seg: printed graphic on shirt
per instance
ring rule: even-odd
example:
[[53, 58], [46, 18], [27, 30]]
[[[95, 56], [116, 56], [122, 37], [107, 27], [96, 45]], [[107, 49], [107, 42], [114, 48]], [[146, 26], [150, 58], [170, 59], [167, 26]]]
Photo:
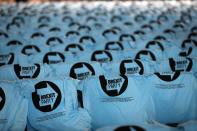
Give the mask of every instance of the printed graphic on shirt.
[[24, 47], [21, 52], [22, 53], [26, 55], [31, 55], [41, 52], [39, 48], [37, 46], [33, 45], [28, 45]]
[[61, 92], [58, 86], [55, 84], [49, 81], [42, 81], [38, 83], [35, 86], [35, 92], [32, 93], [32, 100], [35, 107], [39, 110], [43, 112], [50, 112], [56, 109], [60, 103], [61, 102], [61, 98], [62, 98]]
[[90, 36], [84, 36], [80, 38], [79, 42], [82, 44], [86, 44], [90, 46], [95, 44], [96, 43], [95, 39]]
[[78, 44], [72, 44], [68, 45], [65, 49], [65, 51], [69, 51], [74, 54], [77, 54], [75, 53], [85, 50], [82, 48], [83, 47]]
[[60, 32], [62, 30], [58, 27], [53, 27], [48, 30], [51, 32]]
[[106, 42], [105, 49], [108, 50], [123, 50], [124, 49], [122, 44], [119, 42], [108, 42], [107, 44]]
[[156, 57], [155, 56], [151, 51], [145, 50], [140, 50], [142, 51], [138, 52], [135, 58], [136, 59], [149, 59], [155, 61], [156, 61]]
[[162, 45], [159, 41], [152, 41], [148, 42], [148, 44], [146, 46], [147, 49], [161, 49], [159, 50], [164, 51], [164, 47]]
[[14, 54], [12, 53], [8, 53], [10, 54], [4, 54], [0, 55], [0, 66], [7, 65], [8, 64], [12, 64], [14, 60]]
[[37, 33], [33, 33], [31, 36], [32, 39], [42, 37], [44, 37], [44, 34], [39, 32], [35, 32]]
[[7, 33], [0, 31], [0, 39], [7, 38], [9, 37]]
[[2, 88], [0, 86], [0, 112], [2, 110], [5, 104], [5, 99], [6, 101], [5, 94]]
[[53, 46], [63, 44], [63, 42], [60, 38], [56, 37], [52, 37], [48, 39], [46, 43], [46, 45]]
[[7, 43], [7, 46], [12, 46], [19, 45], [23, 45], [20, 41], [14, 40], [10, 41]]
[[139, 60], [133, 60], [135, 61], [129, 60], [123, 60], [120, 64], [120, 65], [119, 69], [121, 74], [138, 74], [142, 75], [144, 72], [144, 68], [142, 64]]
[[77, 63], [72, 66], [70, 72], [70, 76], [75, 79], [82, 80], [86, 79], [88, 76], [95, 75], [95, 72], [93, 68], [90, 64], [83, 62], [79, 62], [81, 63]]
[[179, 56], [185, 57], [191, 55], [193, 50], [192, 47], [188, 47], [190, 48], [186, 48], [182, 49], [182, 50], [179, 54]]
[[179, 60], [177, 61], [172, 58], [169, 58], [169, 64], [171, 68], [172, 71], [189, 71], [187, 72], [191, 71], [193, 64], [193, 63], [192, 59], [188, 58], [181, 60]]
[[146, 130], [142, 128], [142, 127], [134, 125], [130, 125], [128, 126], [122, 126], [115, 129], [114, 131], [144, 131]]
[[178, 83], [174, 83], [171, 81], [175, 81], [180, 75], [180, 71], [175, 71], [177, 72], [167, 72], [155, 73], [156, 76], [160, 79], [167, 82], [163, 83], [159, 83], [155, 84], [156, 89], [157, 88], [164, 89], [172, 89], [183, 88], [185, 87], [184, 83], [180, 82]]
[[36, 64], [32, 66], [28, 66], [24, 67], [19, 65], [20, 64], [15, 64], [14, 67], [14, 71], [16, 75], [19, 79], [30, 78], [37, 78], [38, 74], [39, 76], [40, 70], [40, 65], [38, 64]]
[[100, 84], [102, 89], [108, 97], [104, 96], [100, 98], [101, 102], [109, 103], [114, 102], [129, 102], [134, 100], [134, 98], [128, 94], [127, 96], [122, 96], [122, 95], [126, 90], [128, 86], [128, 80], [127, 76], [123, 75], [120, 75], [120, 77], [118, 77], [110, 79], [104, 79], [106, 78], [102, 75], [103, 76], [99, 76]]
[[195, 40], [191, 39], [187, 39], [185, 40], [184, 40], [181, 46], [183, 48], [187, 48], [192, 47], [190, 48], [195, 47], [193, 48], [197, 47], [197, 42]]
[[62, 54], [58, 52], [50, 52], [46, 54], [45, 55], [43, 61], [43, 63], [52, 64], [60, 63], [65, 61], [65, 56]]
[[103, 63], [108, 62], [113, 60], [112, 55], [111, 56], [110, 52], [106, 51], [96, 51], [92, 54], [91, 59], [93, 61], [97, 61], [101, 63]]
[[162, 72], [156, 73], [154, 74], [162, 80], [167, 81], [173, 81], [177, 79], [180, 75], [180, 72], [179, 71], [173, 72], [174, 71], [171, 71], [167, 72]]
[[135, 40], [136, 41], [133, 35], [127, 34], [122, 34], [119, 38], [119, 42], [120, 40], [123, 45], [128, 44], [130, 47], [135, 48], [136, 46]]
[[113, 79], [104, 79], [106, 78], [102, 75], [103, 76], [99, 76], [100, 83], [103, 91], [109, 96], [118, 96], [122, 94], [127, 88], [128, 84], [128, 78], [125, 76], [124, 75], [120, 75], [121, 77]]

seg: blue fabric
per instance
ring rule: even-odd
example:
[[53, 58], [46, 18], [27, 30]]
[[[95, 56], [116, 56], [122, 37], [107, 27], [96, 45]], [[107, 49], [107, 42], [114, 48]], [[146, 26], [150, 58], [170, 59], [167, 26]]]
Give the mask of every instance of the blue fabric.
[[9, 65], [17, 62], [16, 57], [16, 55], [15, 54], [10, 52], [11, 53], [6, 52], [8, 53], [1, 53], [0, 56], [0, 67], [5, 65]]
[[0, 130], [5, 131], [22, 131], [25, 129], [27, 120], [28, 104], [28, 100], [24, 98], [21, 94], [21, 88], [19, 84], [15, 82], [11, 82], [1, 81], [0, 84]]
[[67, 78], [63, 79], [51, 78], [52, 79], [34, 80], [29, 80], [22, 82], [22, 86], [24, 90], [23, 95], [28, 98], [29, 102], [29, 106], [28, 115], [29, 126], [35, 128], [33, 129], [44, 131], [51, 130], [58, 130], [60, 131], [73, 129], [71, 130], [82, 130], [89, 129], [90, 127], [90, 117], [88, 113], [85, 109], [79, 108], [78, 109], [77, 95], [76, 86], [72, 79]]
[[154, 68], [155, 63], [154, 61], [150, 61], [129, 59], [127, 59], [117, 62], [102, 63], [102, 67], [104, 68], [106, 74], [107, 73], [121, 74], [134, 75], [138, 75], [149, 74], [154, 73], [155, 69]]
[[185, 131], [196, 131], [197, 129], [197, 121], [191, 121], [193, 120], [186, 122], [178, 125], [179, 128], [184, 130]]
[[[154, 110], [154, 106], [152, 102], [151, 97], [147, 94], [146, 93], [146, 89], [148, 89], [141, 86], [141, 81], [143, 81], [143, 78], [134, 76], [133, 77], [121, 76], [113, 76], [107, 75], [109, 76], [105, 76], [93, 77], [86, 80], [81, 84], [82, 88], [81, 86], [83, 96], [84, 108], [88, 110], [92, 119], [92, 128], [95, 129], [105, 126], [128, 124], [129, 124], [133, 122], [137, 123], [145, 121], [149, 119], [151, 119], [148, 115], [153, 114]], [[103, 80], [107, 78], [107, 81]]]
[[31, 79], [41, 79], [49, 76], [50, 72], [51, 72], [50, 68], [46, 65], [38, 64], [33, 64], [29, 65], [31, 64], [24, 65], [14, 64], [15, 65], [10, 65], [4, 66], [0, 68], [0, 80], [9, 80], [14, 81], [14, 80]]
[[194, 74], [196, 77], [197, 69], [197, 60], [195, 58], [183, 57], [180, 57], [176, 58], [171, 58], [156, 62], [154, 66], [156, 67], [154, 68], [156, 72], [162, 72], [175, 71], [190, 72]]
[[78, 54], [78, 61], [96, 61], [100, 63], [105, 63], [111, 61], [115, 61], [119, 60], [121, 56], [122, 56], [121, 51], [117, 51], [105, 50], [94, 50], [96, 51], [81, 53], [83, 54]]
[[179, 123], [184, 122], [190, 120], [196, 120], [197, 118], [197, 97], [196, 93], [197, 91], [196, 84], [197, 86], [196, 80], [193, 74], [191, 73], [170, 72], [163, 72], [156, 74], [148, 76], [146, 80], [148, 81], [143, 85], [147, 85], [145, 87], [150, 89], [148, 93], [152, 96], [154, 103], [153, 101], [155, 108], [155, 120], [160, 122], [163, 123]]
[[50, 76], [54, 77], [63, 76], [71, 77], [75, 79], [81, 80], [85, 79], [90, 76], [98, 76], [103, 74], [103, 69], [99, 63], [97, 62], [84, 62], [80, 61], [82, 62], [70, 63], [65, 63], [53, 64], [49, 65], [49, 66], [52, 71], [51, 73], [50, 71]]
[[167, 126], [157, 122], [147, 122], [145, 123], [137, 124], [133, 123], [129, 125], [122, 125], [110, 126], [97, 129], [96, 131], [116, 131], [125, 130], [134, 131], [132, 130], [137, 131], [139, 130], [144, 131], [159, 131], [157, 130], [162, 131], [182, 131], [177, 128]]

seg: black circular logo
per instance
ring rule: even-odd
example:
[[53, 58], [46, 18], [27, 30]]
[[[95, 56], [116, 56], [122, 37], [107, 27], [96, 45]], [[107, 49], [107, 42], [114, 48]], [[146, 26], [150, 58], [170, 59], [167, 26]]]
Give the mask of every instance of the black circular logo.
[[58, 52], [49, 52], [47, 53], [46, 53], [43, 59], [43, 63], [50, 64], [54, 64], [58, 63], [65, 62], [65, 57], [62, 53]]
[[7, 44], [7, 46], [22, 45], [23, 45], [20, 41], [16, 40], [11, 40], [13, 41], [9, 41]]
[[[139, 73], [137, 74], [143, 75], [144, 72], [144, 68], [142, 62], [136, 59], [137, 60], [131, 61], [133, 60], [125, 60], [121, 61], [119, 69], [120, 70], [120, 74], [132, 74]], [[131, 63], [135, 63], [138, 65], [136, 66], [128, 67], [129, 64], [133, 64]]]
[[65, 49], [65, 51], [69, 51], [74, 54], [75, 54], [80, 51], [83, 51], [85, 49], [81, 48], [83, 47], [78, 44], [69, 44]]
[[161, 51], [164, 51], [164, 48], [162, 44], [158, 41], [151, 41], [147, 43], [146, 48], [148, 49], [152, 46], [158, 46]]
[[191, 39], [187, 39], [185, 40], [184, 40], [181, 46], [183, 48], [188, 48], [193, 46], [197, 47], [197, 41]]
[[29, 55], [27, 56], [31, 55], [41, 52], [39, 48], [37, 46], [33, 45], [29, 45], [25, 46], [22, 50], [21, 53], [25, 55]]
[[42, 81], [38, 83], [35, 86], [35, 92], [32, 93], [32, 100], [35, 107], [39, 110], [43, 112], [49, 112], [55, 110], [57, 108], [61, 101], [62, 95], [61, 97], [61, 92], [58, 86], [55, 84], [49, 81]]
[[112, 41], [114, 42], [110, 42], [106, 43], [105, 48], [107, 50], [123, 50], [124, 49], [122, 43], [121, 43], [118, 41]]
[[176, 71], [174, 72], [168, 72], [170, 73], [166, 72], [159, 72], [161, 73], [158, 72], [154, 73], [158, 78], [164, 81], [170, 82], [175, 80], [180, 76], [181, 72], [180, 71]]
[[63, 42], [60, 38], [56, 37], [51, 37], [47, 40], [46, 45], [52, 46], [51, 45], [53, 46], [59, 44], [57, 45], [62, 44], [63, 44]]
[[[193, 66], [193, 62], [191, 58], [187, 58], [184, 60], [180, 61], [176, 61], [172, 58], [169, 58], [169, 64], [172, 71], [187, 71], [187, 72], [191, 71]], [[178, 69], [176, 68], [179, 67]]]
[[7, 33], [0, 31], [0, 39], [1, 37], [8, 38], [9, 37]]
[[185, 49], [179, 53], [179, 56], [185, 57], [191, 55], [193, 50], [193, 49], [194, 48], [190, 47]]
[[70, 75], [72, 78], [81, 80], [86, 78], [86, 77], [91, 75], [95, 75], [95, 71], [93, 67], [89, 64], [85, 62], [80, 62], [75, 64], [71, 67], [70, 71]]
[[18, 64], [14, 64], [14, 71], [16, 75], [19, 79], [32, 78], [37, 78], [38, 74], [39, 76], [40, 70], [40, 65], [38, 64], [34, 64], [33, 66], [23, 67]]
[[134, 131], [132, 130], [137, 131], [144, 131], [146, 130], [142, 128], [142, 127], [134, 125], [131, 125], [127, 126], [122, 126], [115, 129], [114, 131]]
[[5, 99], [6, 101], [5, 94], [2, 88], [0, 86], [0, 112], [2, 110], [5, 104]]
[[31, 36], [32, 40], [34, 38], [44, 37], [44, 34], [39, 32], [35, 32], [37, 33], [33, 33]]
[[127, 88], [128, 84], [128, 80], [127, 76], [123, 75], [120, 75], [121, 77], [114, 79], [107, 80], [104, 75], [100, 75], [102, 76], [99, 76], [99, 78], [102, 90], [109, 96], [113, 97], [121, 95]]
[[6, 54], [0, 55], [0, 66], [7, 65], [8, 64], [12, 64], [14, 62], [14, 58], [15, 58], [13, 53], [8, 53], [10, 54]]
[[89, 40], [93, 43], [91, 44], [94, 44], [96, 43], [95, 39], [90, 36], [84, 36], [82, 37], [81, 37], [79, 41], [80, 43], [84, 43], [85, 40]]
[[155, 56], [151, 51], [147, 50], [142, 50], [140, 51], [136, 54], [135, 60], [136, 59], [143, 59], [140, 57], [145, 56], [147, 58], [148, 56], [151, 60], [156, 61], [156, 57]]
[[105, 50], [98, 50], [94, 52], [93, 53], [91, 57], [91, 61], [97, 61], [103, 63], [104, 62], [108, 62], [113, 60], [111, 53]]

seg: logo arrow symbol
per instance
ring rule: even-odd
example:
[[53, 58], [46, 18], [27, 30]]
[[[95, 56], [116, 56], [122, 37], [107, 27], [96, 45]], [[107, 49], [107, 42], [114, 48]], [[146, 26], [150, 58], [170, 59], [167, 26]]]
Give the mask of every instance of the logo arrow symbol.
[[83, 64], [82, 63], [82, 67], [74, 69], [76, 74], [85, 73], [85, 72], [89, 72], [89, 69]]
[[96, 56], [95, 56], [97, 60], [101, 59], [108, 58], [107, 54], [103, 53], [101, 54], [96, 54]]
[[47, 83], [47, 86], [46, 87], [41, 89], [37, 89], [37, 94], [38, 94], [40, 98], [39, 105], [41, 106], [45, 106], [50, 105], [52, 110], [52, 108], [53, 108], [56, 101], [58, 95], [52, 87]]
[[58, 62], [62, 61], [62, 60], [59, 55], [55, 54], [56, 55], [52, 55], [48, 56], [48, 60], [51, 62]]

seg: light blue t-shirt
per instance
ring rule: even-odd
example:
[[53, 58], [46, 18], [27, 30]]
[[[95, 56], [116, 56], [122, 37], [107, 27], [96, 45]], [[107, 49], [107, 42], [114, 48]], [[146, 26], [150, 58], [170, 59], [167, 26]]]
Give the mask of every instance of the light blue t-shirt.
[[155, 65], [155, 70], [156, 72], [173, 71], [191, 72], [194, 73], [195, 77], [196, 76], [197, 70], [197, 60], [194, 58], [184, 57], [181, 57], [177, 58], [171, 58], [160, 61], [158, 61]]
[[4, 53], [6, 54], [2, 53], [4, 54], [0, 54], [0, 67], [5, 65], [9, 65], [15, 63], [16, 63], [16, 58], [14, 57], [16, 57], [14, 53]]
[[133, 122], [137, 123], [146, 121], [146, 120], [150, 119], [149, 114], [153, 114], [154, 110], [154, 106], [151, 99], [150, 95], [145, 93], [147, 88], [142, 88], [145, 87], [141, 85], [142, 80], [144, 79], [138, 76], [133, 76], [131, 77], [123, 75], [119, 75], [111, 76], [112, 75], [104, 76], [102, 75], [98, 77], [92, 77], [87, 79], [80, 85], [82, 90], [83, 100], [84, 104], [84, 108], [88, 110], [92, 119], [92, 128], [95, 129], [105, 126], [120, 125], [125, 124], [129, 124]]
[[72, 79], [68, 78], [50, 78], [52, 79], [34, 80], [27, 80], [22, 82], [22, 86], [24, 90], [23, 95], [28, 98], [29, 102], [28, 117], [28, 123], [29, 127], [31, 127], [37, 130], [46, 131], [51, 130], [56, 130], [60, 131], [73, 129], [74, 130], [82, 130], [89, 129], [90, 127], [90, 122], [91, 118], [86, 110], [78, 107], [77, 95], [76, 86]]
[[50, 74], [50, 76], [56, 77], [54, 76], [64, 76], [71, 77], [75, 79], [81, 80], [85, 79], [90, 76], [98, 76], [103, 74], [103, 69], [100, 64], [101, 63], [95, 62], [84, 62], [80, 61], [82, 62], [70, 63], [63, 63], [53, 64], [49, 65], [52, 71]]
[[14, 80], [31, 79], [41, 79], [47, 77], [48, 77], [51, 72], [50, 68], [47, 65], [43, 64], [15, 64], [11, 65], [7, 65], [2, 67], [0, 67], [0, 80], [9, 80], [13, 81]]
[[116, 60], [120, 59], [121, 54], [119, 53], [122, 51], [118, 51], [102, 50], [94, 50], [96, 51], [89, 52], [78, 54], [78, 61], [96, 61], [100, 63], [105, 63], [111, 61], [118, 61]]
[[144, 122], [146, 123], [136, 124], [135, 123], [128, 125], [119, 125], [113, 126], [103, 127], [96, 130], [97, 131], [123, 131], [125, 130], [130, 131], [134, 131], [132, 130], [137, 131], [182, 131], [177, 128], [173, 127], [170, 127], [157, 122]]
[[152, 96], [154, 103], [153, 101], [155, 108], [155, 120], [165, 124], [176, 123], [181, 123], [190, 120], [196, 120], [197, 118], [197, 88], [196, 89], [197, 84], [196, 80], [193, 74], [191, 73], [181, 72], [181, 73], [177, 71], [178, 72], [164, 72], [156, 73], [147, 77], [147, 82], [144, 83], [145, 87], [151, 89], [146, 93], [148, 93]]
[[74, 59], [72, 55], [67, 53], [55, 51], [52, 52], [42, 53], [36, 55], [32, 55], [27, 57], [27, 62], [32, 64], [35, 63], [41, 63], [50, 64], [54, 64], [64, 62], [70, 62]]
[[196, 131], [197, 129], [197, 121], [196, 120], [192, 120], [184, 123], [179, 124], [178, 127], [183, 130], [186, 131]]
[[126, 59], [118, 62], [116, 62], [102, 63], [102, 67], [104, 68], [106, 74], [107, 73], [121, 74], [134, 75], [138, 75], [149, 74], [154, 73], [154, 66], [153, 66], [155, 62], [154, 61], [142, 60]]
[[27, 122], [28, 104], [28, 100], [24, 98], [21, 94], [21, 90], [22, 91], [20, 86], [19, 83], [13, 82], [0, 81], [0, 130], [3, 131], [24, 131]]

